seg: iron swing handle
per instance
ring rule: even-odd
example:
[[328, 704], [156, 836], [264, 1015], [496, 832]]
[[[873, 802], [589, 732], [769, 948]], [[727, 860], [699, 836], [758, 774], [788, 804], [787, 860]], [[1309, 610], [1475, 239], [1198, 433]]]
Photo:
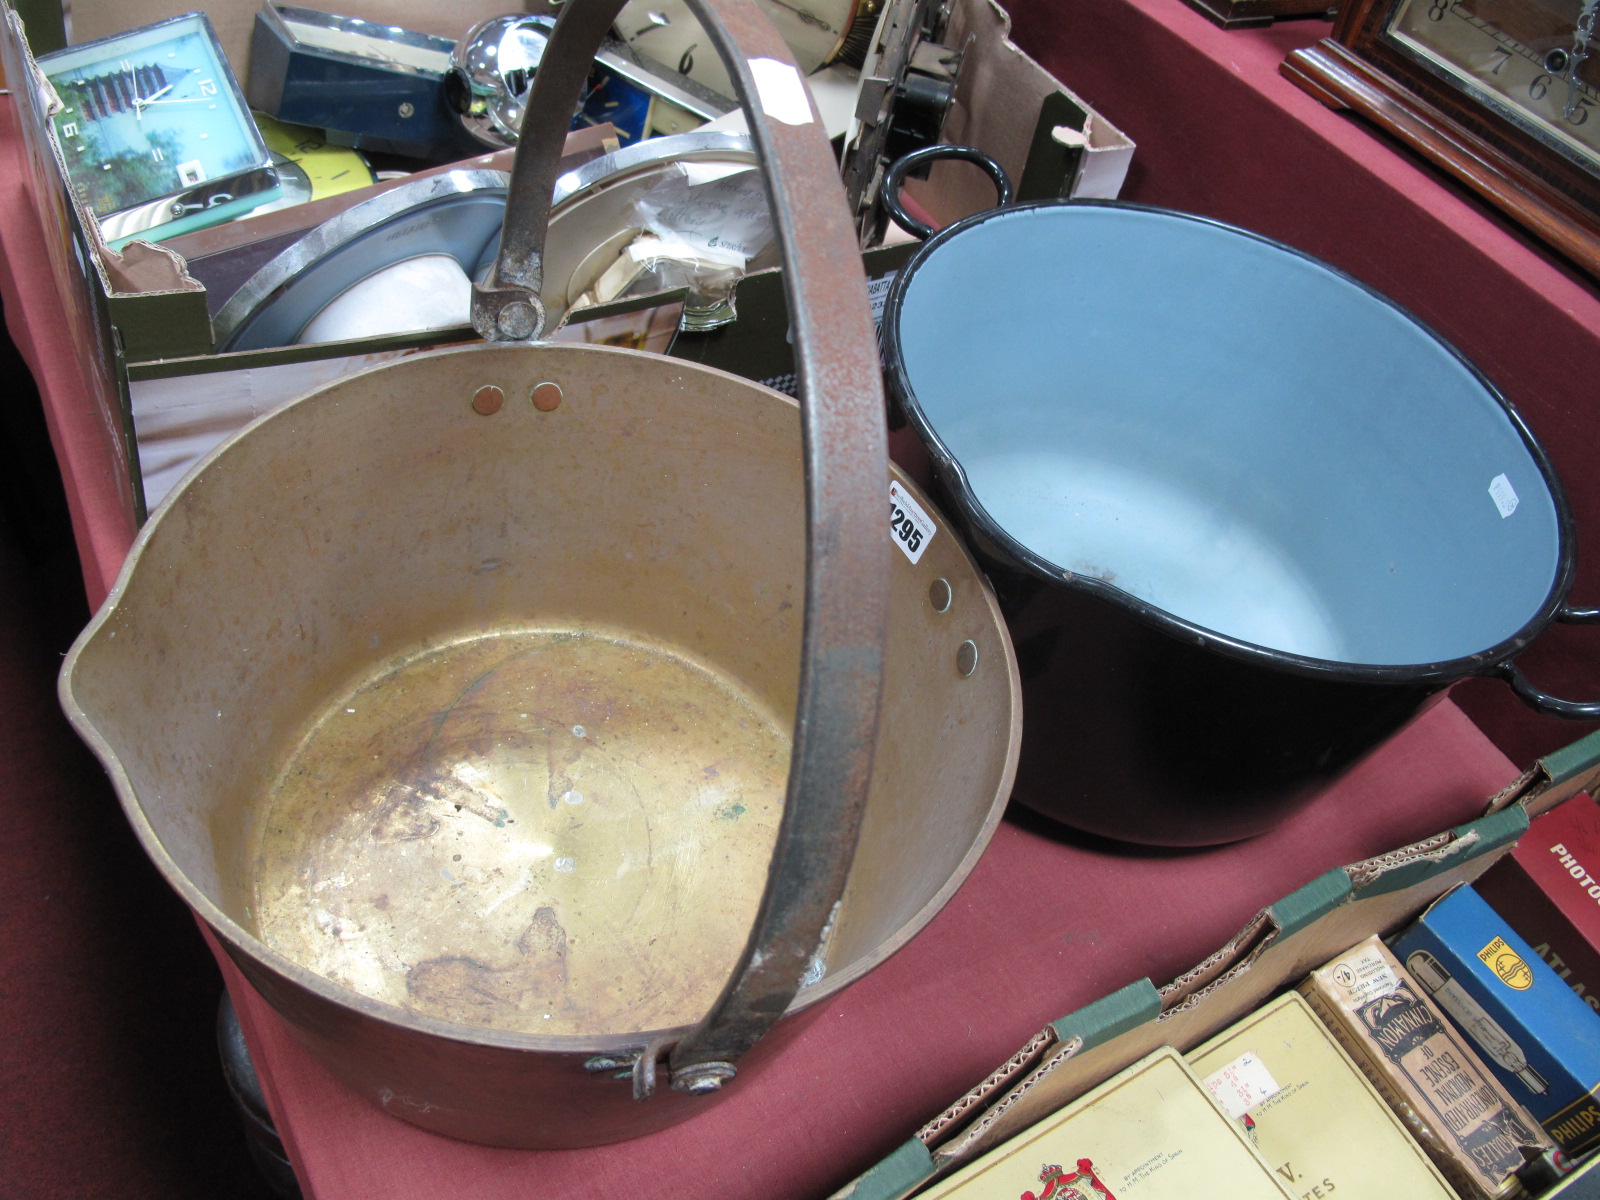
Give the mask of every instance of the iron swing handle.
[[[829, 141], [789, 50], [757, 5], [744, 0], [687, 0], [735, 81], [755, 142], [781, 248], [799, 384], [806, 491], [806, 597], [799, 688], [786, 802], [761, 907], [738, 965], [709, 1013], [669, 1048], [673, 1087], [693, 1093], [713, 1093], [735, 1074], [735, 1062], [787, 1011], [833, 919], [852, 861], [869, 784], [877, 729], [888, 618], [890, 548], [884, 531], [884, 493], [888, 470], [881, 371], [853, 223]], [[532, 341], [543, 333], [544, 313], [539, 301], [546, 227], [560, 149], [595, 53], [623, 6], [623, 0], [571, 0], [562, 10], [535, 77], [514, 164], [498, 261], [488, 283], [474, 288], [473, 326], [487, 341]], [[660, 1041], [642, 1051], [635, 1085], [654, 1073]]]

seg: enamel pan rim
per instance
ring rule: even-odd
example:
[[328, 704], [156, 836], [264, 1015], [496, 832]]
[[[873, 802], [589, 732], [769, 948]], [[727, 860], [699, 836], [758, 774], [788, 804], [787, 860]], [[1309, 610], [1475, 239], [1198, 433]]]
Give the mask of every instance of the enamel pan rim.
[[[1279, 241], [1217, 219], [1130, 201], [1085, 199], [1026, 202], [985, 211], [954, 222], [923, 243], [893, 279], [886, 299], [882, 329], [885, 364], [893, 395], [951, 487], [954, 502], [979, 533], [1034, 576], [1096, 595], [1179, 639], [1236, 659], [1268, 666], [1302, 676], [1354, 682], [1403, 685], [1432, 681], [1444, 682], [1491, 672], [1527, 647], [1561, 611], [1575, 574], [1574, 523], [1565, 494], [1544, 448], [1506, 397], [1458, 348], [1401, 305], [1328, 262]], [[905, 298], [921, 266], [944, 245], [991, 220], [1003, 220], [1026, 210], [1114, 209], [1163, 219], [1190, 222], [1261, 244], [1321, 270], [1354, 287], [1400, 316], [1453, 357], [1501, 408], [1541, 474], [1555, 511], [1557, 530], [1556, 567], [1546, 599], [1517, 631], [1494, 646], [1454, 659], [1404, 664], [1373, 664], [1335, 661], [1282, 651], [1222, 634], [1187, 620], [1103, 580], [1068, 570], [1028, 549], [991, 516], [976, 498], [965, 470], [924, 413], [910, 384], [902, 353], [900, 322]]]

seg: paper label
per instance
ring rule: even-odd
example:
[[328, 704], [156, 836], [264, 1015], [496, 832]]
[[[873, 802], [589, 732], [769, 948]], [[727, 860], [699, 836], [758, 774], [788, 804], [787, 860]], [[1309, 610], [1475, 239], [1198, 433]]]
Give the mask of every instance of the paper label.
[[1519, 498], [1506, 474], [1502, 473], [1491, 481], [1488, 490], [1502, 518], [1510, 517], [1519, 505]]
[[872, 316], [875, 326], [881, 326], [888, 293], [896, 273], [892, 273], [868, 281], [868, 295]]
[[891, 538], [912, 563], [917, 563], [936, 532], [936, 525], [924, 509], [894, 480], [889, 486]]
[[1325, 974], [1342, 992], [1341, 998], [1346, 1007], [1353, 1010], [1369, 1002], [1392, 994], [1399, 986], [1399, 980], [1389, 962], [1378, 952], [1357, 948], [1355, 952], [1338, 962]]
[[811, 103], [805, 85], [797, 69], [793, 65], [769, 58], [756, 58], [748, 60], [762, 109], [768, 117], [793, 127], [812, 123]]
[[693, 188], [753, 169], [743, 162], [707, 162], [679, 161], [674, 165], [681, 171], [686, 182]]
[[1265, 1065], [1254, 1052], [1246, 1052], [1223, 1067], [1205, 1077], [1202, 1083], [1232, 1119], [1237, 1120], [1243, 1117], [1248, 1110], [1265, 1101], [1281, 1090]]

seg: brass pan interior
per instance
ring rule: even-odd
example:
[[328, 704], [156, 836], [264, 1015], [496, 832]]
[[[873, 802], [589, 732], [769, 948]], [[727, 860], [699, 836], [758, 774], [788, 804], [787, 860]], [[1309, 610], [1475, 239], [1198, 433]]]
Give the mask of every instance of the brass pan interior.
[[278, 951], [352, 990], [436, 1017], [495, 1028], [573, 1036], [685, 1024], [708, 1008], [753, 923], [782, 808], [790, 744], [781, 720], [730, 679], [666, 646], [597, 631], [515, 628], [473, 635], [383, 667], [321, 712], [281, 772], [263, 815], [252, 875], [254, 931]]
[[[113, 595], [69, 657], [62, 688], [68, 714], [108, 766], [136, 830], [170, 881], [244, 960], [337, 1004], [440, 1035], [516, 1048], [635, 1045], [639, 1031], [671, 1029], [702, 1017], [737, 961], [762, 893], [784, 794], [800, 654], [804, 517], [799, 411], [790, 399], [730, 375], [666, 359], [591, 346], [482, 346], [422, 354], [340, 381], [256, 423], [199, 466], [147, 526]], [[890, 547], [893, 592], [883, 720], [861, 848], [802, 1006], [856, 978], [918, 931], [959, 885], [994, 830], [1010, 787], [1020, 726], [1015, 663], [994, 602], [963, 548], [924, 499], [936, 528], [917, 561]]]

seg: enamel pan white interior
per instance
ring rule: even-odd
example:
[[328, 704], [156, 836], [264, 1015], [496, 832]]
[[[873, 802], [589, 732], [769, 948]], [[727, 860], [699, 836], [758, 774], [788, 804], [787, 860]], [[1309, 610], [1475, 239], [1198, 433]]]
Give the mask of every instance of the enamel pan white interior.
[[902, 402], [977, 534], [1038, 574], [1089, 588], [1183, 634], [1235, 655], [1265, 654], [1294, 670], [1368, 678], [1461, 676], [1514, 653], [1558, 610], [1572, 576], [1570, 517], [1540, 446], [1496, 390], [1454, 349], [1389, 300], [1319, 261], [1259, 236], [1201, 218], [1124, 203], [1018, 205], [964, 220], [928, 242], [892, 287], [884, 333], [890, 372]]

